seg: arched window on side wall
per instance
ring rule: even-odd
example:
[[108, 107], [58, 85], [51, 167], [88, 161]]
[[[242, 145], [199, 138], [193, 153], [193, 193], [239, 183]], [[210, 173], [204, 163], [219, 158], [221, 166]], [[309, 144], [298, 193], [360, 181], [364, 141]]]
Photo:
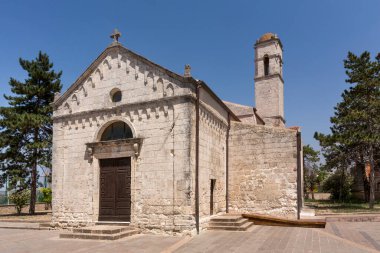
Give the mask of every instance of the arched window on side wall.
[[265, 55], [264, 58], [264, 75], [267, 76], [269, 75], [269, 59], [268, 55]]
[[130, 128], [125, 122], [119, 121], [113, 123], [106, 128], [101, 137], [101, 141], [105, 141], [118, 140], [124, 139], [133, 138], [132, 130]]

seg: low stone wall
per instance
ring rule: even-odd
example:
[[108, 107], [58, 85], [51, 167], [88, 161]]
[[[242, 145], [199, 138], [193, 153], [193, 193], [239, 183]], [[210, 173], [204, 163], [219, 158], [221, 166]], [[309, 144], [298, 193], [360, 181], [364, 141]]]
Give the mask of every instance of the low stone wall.
[[[16, 205], [0, 205], [0, 215], [16, 214], [17, 212], [15, 206]], [[36, 203], [35, 208], [36, 211], [46, 211], [45, 208], [45, 203]], [[29, 209], [29, 205], [27, 205], [22, 209], [22, 213], [28, 213]], [[48, 210], [51, 210], [50, 206]]]
[[[330, 193], [314, 193], [314, 199], [317, 200], [329, 200], [331, 195]], [[312, 198], [312, 194], [311, 193], [307, 193], [308, 198], [310, 199]]]
[[283, 128], [260, 126], [238, 122], [232, 122], [229, 141], [230, 145], [229, 150], [230, 157], [229, 166], [229, 177], [230, 210], [234, 212], [245, 213], [243, 212], [258, 213], [295, 218], [297, 213], [297, 131]]

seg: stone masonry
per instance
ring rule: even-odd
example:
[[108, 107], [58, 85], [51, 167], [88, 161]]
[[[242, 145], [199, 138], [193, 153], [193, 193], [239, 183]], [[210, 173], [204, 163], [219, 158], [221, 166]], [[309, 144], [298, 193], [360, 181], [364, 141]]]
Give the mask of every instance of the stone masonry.
[[[260, 111], [265, 112], [264, 108], [257, 109], [220, 100], [205, 83], [191, 77], [190, 66], [186, 67], [185, 76], [176, 74], [123, 47], [118, 41], [119, 36], [98, 57], [65, 93], [56, 95], [53, 118], [53, 223], [60, 227], [72, 227], [92, 225], [99, 220], [101, 202], [102, 186], [100, 160], [127, 157], [131, 158], [130, 181], [130, 223], [144, 231], [172, 234], [195, 234], [197, 229], [196, 199], [199, 198], [199, 230], [204, 229], [212, 215], [226, 213], [228, 199], [230, 210], [236, 212], [256, 212], [295, 217], [297, 204], [297, 154], [296, 131], [284, 128], [282, 91], [278, 90], [274, 97], [261, 92], [262, 98], [256, 96], [257, 102], [263, 101], [272, 108], [268, 117], [261, 117]], [[132, 131], [132, 138], [107, 141], [101, 140], [103, 133], [116, 122], [123, 122]], [[199, 139], [196, 141], [196, 117], [199, 113]], [[197, 142], [199, 146], [198, 178], [196, 174]], [[121, 101], [113, 101], [113, 95], [119, 91]], [[197, 178], [199, 183], [199, 196], [195, 188]], [[268, 84], [276, 86], [277, 82]], [[199, 104], [199, 112], [195, 111]]]
[[296, 172], [297, 156], [296, 137], [297, 131], [283, 128], [277, 128], [262, 126], [253, 126], [249, 124], [236, 122], [231, 124], [230, 143], [230, 202], [231, 210], [241, 213], [248, 212], [252, 212], [294, 218], [297, 213], [297, 176]]

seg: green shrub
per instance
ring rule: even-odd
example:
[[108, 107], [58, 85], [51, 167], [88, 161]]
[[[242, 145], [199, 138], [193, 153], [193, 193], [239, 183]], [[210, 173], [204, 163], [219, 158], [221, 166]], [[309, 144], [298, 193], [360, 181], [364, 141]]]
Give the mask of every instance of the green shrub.
[[352, 195], [351, 190], [352, 190], [353, 182], [353, 177], [347, 174], [348, 173], [343, 173], [339, 171], [337, 171], [330, 175], [324, 182], [322, 187], [325, 192], [327, 192], [331, 193], [330, 198], [331, 200], [346, 201], [350, 200]]
[[25, 189], [26, 190], [17, 191], [10, 194], [9, 198], [12, 203], [15, 204], [15, 209], [16, 207], [17, 214], [21, 214], [22, 208], [29, 202], [30, 198], [30, 191]]
[[44, 202], [49, 205], [51, 204], [52, 200], [52, 192], [51, 188], [40, 188], [40, 192], [42, 193], [42, 202]]

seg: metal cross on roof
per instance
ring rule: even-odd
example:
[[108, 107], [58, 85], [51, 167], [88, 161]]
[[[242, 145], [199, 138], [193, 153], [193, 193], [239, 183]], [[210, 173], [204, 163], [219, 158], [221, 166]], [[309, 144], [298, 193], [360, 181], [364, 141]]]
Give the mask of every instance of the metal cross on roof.
[[121, 33], [117, 30], [119, 29], [114, 29], [113, 33], [109, 36], [115, 41], [113, 42], [116, 42], [117, 44], [119, 37], [121, 37]]

